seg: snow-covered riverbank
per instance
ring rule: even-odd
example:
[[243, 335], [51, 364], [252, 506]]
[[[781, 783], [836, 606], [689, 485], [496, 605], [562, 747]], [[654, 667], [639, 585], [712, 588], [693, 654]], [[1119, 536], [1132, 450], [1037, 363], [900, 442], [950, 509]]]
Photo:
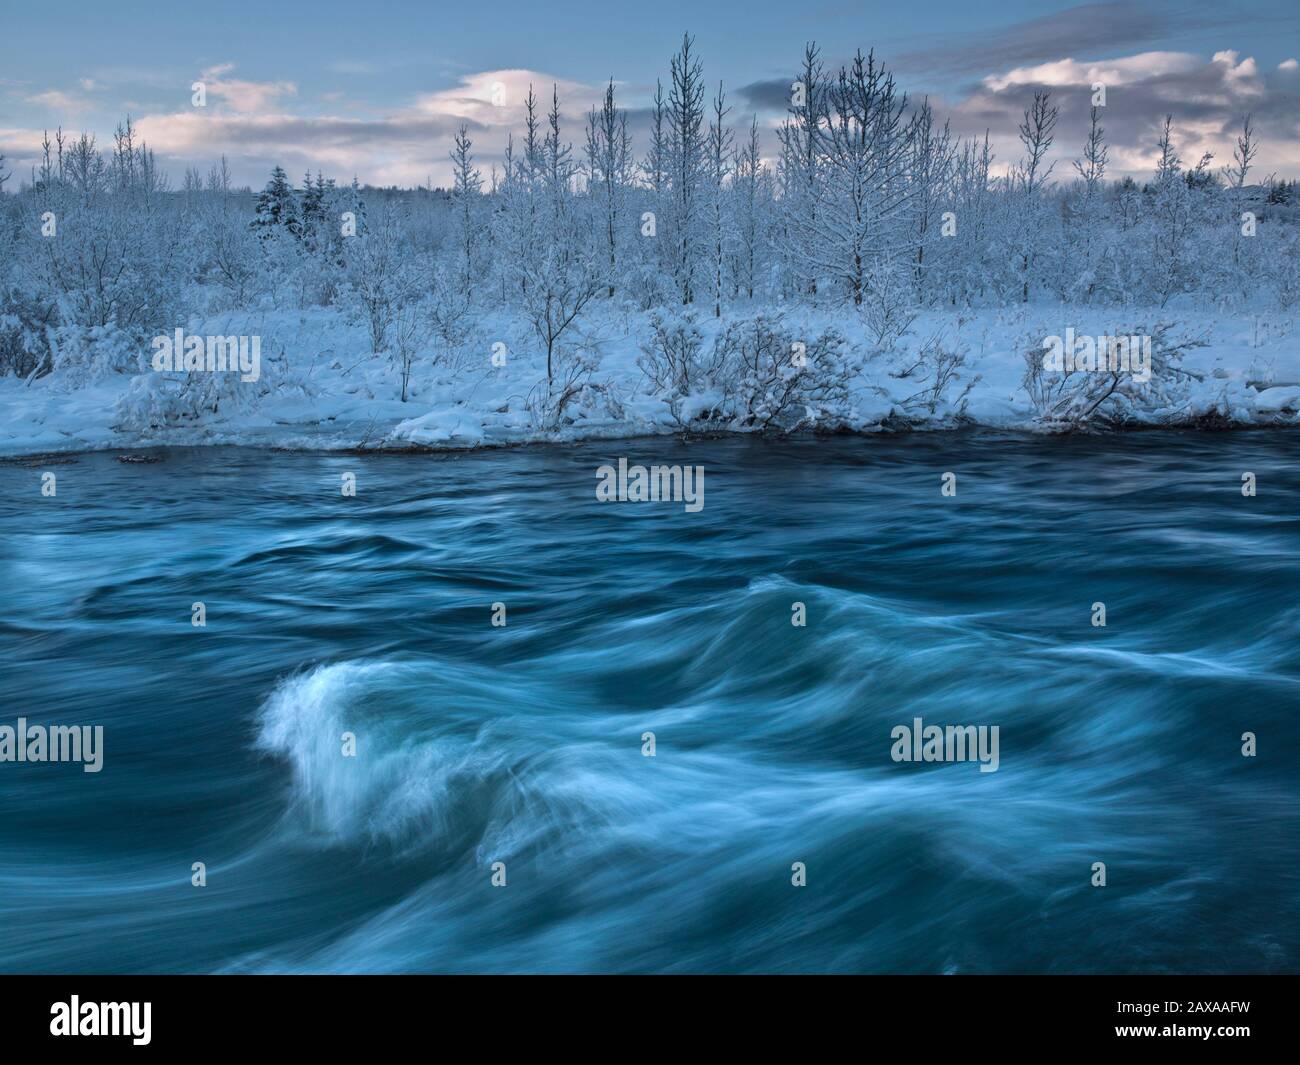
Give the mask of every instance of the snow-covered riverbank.
[[[795, 391], [786, 412], [766, 427], [854, 431], [945, 428], [961, 424], [1032, 430], [1153, 425], [1300, 425], [1300, 343], [1294, 315], [1270, 311], [1228, 313], [1192, 308], [1099, 309], [1035, 304], [1007, 309], [921, 313], [897, 342], [875, 343], [852, 312], [739, 308], [719, 321], [701, 313], [684, 329], [679, 315], [661, 324], [660, 333], [692, 334], [705, 362], [729, 324], [743, 333], [760, 313], [777, 323], [776, 336], [806, 345], [806, 365], [776, 363], [771, 380], [750, 388], [742, 405], [712, 378], [675, 392], [653, 377], [653, 319], [641, 311], [602, 309], [566, 338], [565, 385], [546, 390], [546, 357], [524, 323], [501, 315], [480, 320], [452, 345], [435, 340], [416, 350], [404, 403], [400, 365], [387, 355], [370, 355], [366, 331], [331, 309], [235, 312], [187, 323], [187, 334], [260, 337], [258, 379], [244, 382], [237, 373], [154, 373], [149, 352], [107, 331], [62, 356], [53, 372], [37, 379], [0, 378], [0, 453], [14, 454], [170, 445], [242, 444], [300, 449], [403, 447], [462, 448], [525, 442], [644, 436], [691, 429], [761, 432], [774, 381], [781, 388], [804, 375], [835, 387]], [[1082, 336], [1157, 335], [1156, 359], [1149, 384], [1130, 383], [1068, 426], [1052, 414], [1060, 374], [1028, 378], [1029, 355], [1041, 360], [1046, 338], [1069, 331]], [[1179, 348], [1176, 362], [1161, 363], [1160, 345]], [[817, 346], [829, 334], [838, 342]]]

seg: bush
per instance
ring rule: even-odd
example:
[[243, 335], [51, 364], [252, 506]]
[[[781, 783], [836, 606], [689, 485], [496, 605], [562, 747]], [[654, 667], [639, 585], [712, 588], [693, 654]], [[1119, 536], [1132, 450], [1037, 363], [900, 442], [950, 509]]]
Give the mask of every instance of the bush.
[[849, 370], [847, 341], [835, 329], [828, 329], [809, 339], [782, 327], [782, 318], [760, 314], [750, 321], [730, 324], [715, 341], [714, 358], [719, 361], [726, 394], [724, 404], [734, 428], [791, 433], [803, 429], [833, 426], [841, 422], [847, 410]]
[[23, 379], [35, 374], [48, 373], [52, 365], [50, 333], [58, 324], [57, 304], [51, 300], [43, 301], [25, 294], [15, 288], [0, 294], [0, 307], [4, 308], [0, 316], [0, 378], [11, 373]]
[[1205, 343], [1198, 339], [1175, 339], [1170, 336], [1172, 323], [1164, 322], [1151, 327], [1140, 325], [1115, 331], [1113, 337], [1150, 337], [1150, 379], [1144, 381], [1125, 369], [1080, 370], [1076, 369], [1050, 370], [1043, 368], [1043, 346], [1025, 351], [1026, 369], [1022, 383], [1037, 414], [1040, 425], [1057, 432], [1089, 427], [1111, 427], [1155, 421], [1154, 414], [1189, 400], [1190, 384], [1200, 376], [1181, 368], [1181, 361], [1186, 352]]
[[[965, 376], [967, 351], [957, 342], [950, 342], [940, 333], [936, 333], [923, 343], [917, 352], [902, 368], [891, 373], [895, 379], [911, 381], [920, 386], [916, 392], [901, 401], [900, 408], [903, 415], [923, 414], [932, 418], [941, 407], [946, 407], [958, 417], [964, 416], [968, 395], [981, 378], [979, 374]], [[960, 390], [950, 394], [960, 384]]]
[[146, 361], [142, 356], [142, 345], [136, 335], [120, 328], [114, 323], [103, 326], [84, 327], [75, 325], [65, 325], [48, 331], [51, 354], [52, 371], [71, 387], [81, 387], [104, 376], [136, 372], [145, 367]]
[[651, 336], [642, 346], [638, 364], [658, 395], [668, 406], [672, 416], [679, 426], [686, 427], [689, 423], [709, 420], [715, 413], [718, 379], [723, 360], [716, 347], [706, 353], [703, 334], [693, 314], [677, 314], [660, 311], [650, 316]]

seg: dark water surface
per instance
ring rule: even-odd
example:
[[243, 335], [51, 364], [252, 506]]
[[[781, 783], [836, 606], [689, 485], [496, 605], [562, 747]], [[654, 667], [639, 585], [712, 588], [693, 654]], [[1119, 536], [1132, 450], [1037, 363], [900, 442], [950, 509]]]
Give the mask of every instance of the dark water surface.
[[[7, 971], [1297, 971], [1300, 961], [1300, 433], [1246, 432], [1048, 440], [956, 434], [793, 442], [649, 440], [439, 456], [348, 456], [227, 449], [169, 451], [159, 464], [123, 464], [107, 453], [0, 468], [0, 723], [103, 724], [105, 767], [0, 763], [0, 967]], [[618, 459], [704, 465], [706, 506], [596, 502], [595, 468]], [[894, 763], [889, 731], [912, 721], [1000, 726], [1000, 765]], [[957, 498], [940, 497], [942, 472], [958, 473]], [[357, 473], [357, 498], [341, 497], [342, 472]], [[40, 496], [43, 470], [57, 474], [57, 497]], [[1257, 474], [1258, 497], [1241, 496], [1242, 472]], [[341, 734], [357, 735], [357, 758], [341, 757]], [[206, 862], [207, 887], [190, 886], [193, 862]], [[806, 603], [808, 626], [791, 626], [792, 602]], [[807, 887], [791, 886], [791, 863], [806, 863]], [[207, 628], [190, 625], [193, 602], [206, 603]], [[507, 627], [489, 624], [496, 601], [507, 604]], [[1089, 884], [1096, 861], [1107, 864], [1107, 887]], [[644, 731], [656, 733], [657, 757], [642, 757]], [[1258, 756], [1242, 757], [1245, 731], [1257, 734]], [[506, 863], [507, 887], [489, 882], [496, 861]], [[1106, 628], [1089, 623], [1097, 601], [1106, 603]]]

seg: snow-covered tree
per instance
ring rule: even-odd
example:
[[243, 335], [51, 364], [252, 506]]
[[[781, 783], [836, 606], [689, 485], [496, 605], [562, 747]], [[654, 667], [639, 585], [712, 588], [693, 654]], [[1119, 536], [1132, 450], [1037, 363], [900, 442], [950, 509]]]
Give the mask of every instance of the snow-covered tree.
[[694, 40], [686, 34], [680, 50], [670, 62], [670, 87], [666, 112], [668, 132], [664, 151], [668, 241], [668, 266], [681, 303], [688, 306], [696, 300], [699, 280], [703, 208], [703, 194], [706, 178], [706, 135], [704, 125], [705, 88], [701, 63], [693, 51]]
[[1213, 184], [1213, 176], [1209, 169], [1212, 156], [1204, 154], [1194, 168], [1184, 171], [1181, 158], [1174, 144], [1172, 115], [1166, 115], [1157, 144], [1159, 154], [1148, 210], [1150, 261], [1147, 274], [1153, 295], [1163, 307], [1174, 295], [1187, 290], [1195, 274], [1197, 254], [1200, 250], [1198, 234], [1208, 219], [1207, 197]]
[[732, 186], [735, 235], [733, 243], [732, 272], [737, 292], [752, 300], [766, 260], [769, 239], [768, 232], [773, 199], [772, 179], [761, 155], [757, 116], [753, 117], [746, 142], [736, 153], [733, 161], [734, 177]]
[[1055, 165], [1047, 159], [1054, 139], [1059, 110], [1050, 101], [1050, 91], [1034, 92], [1032, 105], [1026, 109], [1017, 133], [1025, 150], [1025, 156], [1013, 173], [1008, 190], [1015, 202], [1012, 208], [1015, 231], [1014, 242], [1020, 262], [1022, 301], [1027, 302], [1035, 266], [1042, 253], [1047, 215], [1043, 195]]
[[381, 202], [365, 231], [345, 242], [348, 301], [353, 310], [368, 326], [372, 353], [379, 354], [388, 350], [391, 326], [402, 309], [415, 300], [423, 289], [423, 280], [414, 269], [403, 240], [406, 226], [406, 213], [397, 207]]
[[450, 156], [453, 166], [454, 181], [452, 194], [456, 228], [457, 267], [462, 289], [467, 295], [472, 292], [475, 269], [475, 254], [478, 243], [478, 225], [477, 218], [483, 178], [473, 162], [472, 145], [467, 126], [463, 123], [457, 131]]
[[606, 89], [600, 111], [592, 109], [588, 118], [586, 155], [588, 195], [595, 201], [595, 214], [603, 231], [603, 243], [607, 260], [608, 296], [614, 296], [621, 252], [626, 239], [625, 234], [628, 195], [633, 179], [633, 167], [626, 112], [620, 111], [615, 102], [614, 82], [612, 78]]
[[868, 271], [873, 260], [898, 260], [906, 237], [901, 225], [916, 189], [907, 180], [911, 132], [904, 120], [906, 97], [898, 95], [893, 77], [873, 57], [858, 52], [849, 66], [842, 68], [829, 94], [829, 128], [823, 140], [825, 177], [818, 191], [816, 216], [813, 225], [815, 254], [823, 275], [834, 279], [840, 291], [856, 305], [861, 305], [866, 294]]
[[820, 262], [816, 246], [818, 211], [825, 171], [823, 151], [828, 88], [816, 43], [810, 43], [806, 45], [801, 72], [792, 85], [789, 113], [779, 130], [781, 153], [779, 172], [781, 191], [781, 247], [786, 261], [803, 291], [816, 297]]
[[923, 302], [929, 300], [931, 292], [930, 275], [940, 239], [939, 214], [948, 194], [955, 149], [947, 123], [938, 128], [930, 102], [927, 98], [917, 110], [909, 130], [910, 158], [907, 162], [909, 183], [911, 187], [910, 205], [913, 270], [916, 288]]
[[725, 104], [723, 88], [720, 82], [713, 104], [713, 117], [709, 125], [706, 160], [707, 191], [709, 224], [711, 229], [710, 252], [711, 283], [715, 317], [721, 317], [723, 293], [724, 242], [726, 227], [726, 213], [725, 184], [731, 171], [733, 139], [732, 133], [725, 125], [725, 119], [730, 110]]
[[274, 234], [277, 229], [281, 229], [296, 237], [301, 235], [301, 224], [295, 192], [283, 168], [276, 166], [257, 201], [252, 226], [259, 236], [266, 238]]

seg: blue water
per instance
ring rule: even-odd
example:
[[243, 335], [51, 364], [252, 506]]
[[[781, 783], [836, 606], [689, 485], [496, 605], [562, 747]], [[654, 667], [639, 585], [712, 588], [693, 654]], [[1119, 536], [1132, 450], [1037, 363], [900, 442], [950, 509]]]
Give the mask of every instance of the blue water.
[[[104, 768], [0, 763], [0, 967], [7, 971], [741, 971], [1034, 972], [1297, 971], [1300, 960], [1300, 433], [1247, 432], [1040, 440], [957, 434], [808, 441], [643, 441], [446, 455], [344, 456], [227, 449], [169, 451], [157, 464], [123, 464], [110, 454], [0, 465], [0, 708], [4, 720], [105, 725]], [[705, 508], [595, 501], [595, 467], [618, 458], [705, 466]], [[928, 723], [999, 725], [1001, 765], [894, 763], [889, 730], [918, 716]], [[958, 473], [957, 498], [940, 496], [940, 473]], [[340, 496], [341, 472], [357, 473], [357, 498]], [[1241, 472], [1257, 474], [1258, 497], [1241, 496]], [[39, 495], [45, 470], [57, 474], [57, 498]], [[192, 602], [206, 603], [207, 628], [191, 626]], [[807, 627], [790, 625], [792, 602], [806, 603]], [[357, 757], [341, 756], [342, 732], [357, 735]], [[191, 886], [193, 862], [206, 862], [207, 887]], [[792, 887], [792, 862], [806, 863], [807, 887]], [[1258, 735], [1258, 756], [1242, 757], [1244, 731]], [[1106, 603], [1107, 627], [1090, 625], [1095, 601]], [[496, 601], [507, 604], [507, 626], [489, 624]], [[656, 733], [656, 757], [641, 755], [644, 731]], [[1090, 885], [1096, 861], [1106, 863], [1107, 886]], [[490, 883], [496, 861], [506, 863], [506, 887]]]

